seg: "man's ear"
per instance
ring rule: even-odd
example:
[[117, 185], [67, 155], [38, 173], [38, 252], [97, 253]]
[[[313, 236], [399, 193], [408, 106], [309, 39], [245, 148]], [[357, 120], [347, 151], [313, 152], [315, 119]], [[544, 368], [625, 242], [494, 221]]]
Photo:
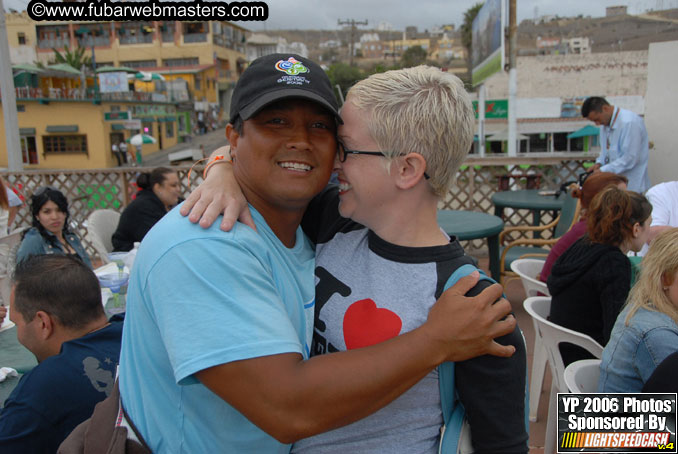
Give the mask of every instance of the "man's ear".
[[54, 333], [55, 325], [54, 320], [51, 315], [44, 311], [37, 311], [35, 315], [36, 322], [40, 330], [40, 336], [42, 340], [46, 340], [50, 338]]
[[225, 133], [226, 137], [229, 142], [230, 146], [230, 156], [233, 161], [237, 153], [237, 143], [239, 139], [240, 135], [235, 129], [231, 123], [226, 125]]
[[391, 171], [397, 171], [396, 178], [396, 186], [401, 189], [409, 189], [419, 183], [419, 181], [425, 178], [424, 175], [426, 171], [426, 161], [422, 155], [417, 153], [410, 153], [394, 160], [395, 168]]

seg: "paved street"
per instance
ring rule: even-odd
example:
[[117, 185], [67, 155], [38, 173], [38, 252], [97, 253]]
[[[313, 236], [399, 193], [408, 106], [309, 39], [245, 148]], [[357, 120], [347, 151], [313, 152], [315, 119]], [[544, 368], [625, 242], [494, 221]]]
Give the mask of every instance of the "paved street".
[[168, 157], [170, 153], [187, 149], [199, 149], [202, 144], [207, 157], [214, 149], [228, 144], [225, 135], [225, 126], [202, 135], [193, 135], [191, 142], [182, 143], [164, 149], [144, 157], [144, 166], [151, 166], [153, 167], [170, 165]]

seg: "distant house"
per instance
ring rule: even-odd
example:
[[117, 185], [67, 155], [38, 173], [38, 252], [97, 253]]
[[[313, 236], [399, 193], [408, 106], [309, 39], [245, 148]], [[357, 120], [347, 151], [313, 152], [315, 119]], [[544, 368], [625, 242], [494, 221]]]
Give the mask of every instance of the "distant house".
[[621, 5], [617, 6], [614, 6], [606, 7], [606, 17], [612, 17], [616, 16], [625, 15], [627, 14], [627, 6]]
[[281, 37], [272, 37], [264, 34], [254, 33], [250, 35], [247, 41], [248, 46], [247, 51], [247, 57], [249, 62], [257, 58], [275, 53], [293, 53], [308, 58], [308, 49], [305, 43], [298, 42], [288, 43], [286, 39]]
[[322, 48], [337, 48], [341, 47], [341, 42], [338, 40], [329, 40], [319, 43], [319, 47]]

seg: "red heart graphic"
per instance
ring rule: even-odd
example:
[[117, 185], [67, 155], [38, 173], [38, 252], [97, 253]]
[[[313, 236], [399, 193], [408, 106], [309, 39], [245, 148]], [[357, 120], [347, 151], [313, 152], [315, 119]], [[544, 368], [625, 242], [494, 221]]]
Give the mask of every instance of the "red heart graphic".
[[400, 332], [402, 326], [402, 322], [399, 316], [393, 312], [387, 309], [377, 308], [376, 303], [370, 299], [363, 299], [352, 304], [347, 310], [344, 316], [343, 325], [343, 330], [345, 343], [348, 350], [369, 346], [376, 344], [397, 336]]

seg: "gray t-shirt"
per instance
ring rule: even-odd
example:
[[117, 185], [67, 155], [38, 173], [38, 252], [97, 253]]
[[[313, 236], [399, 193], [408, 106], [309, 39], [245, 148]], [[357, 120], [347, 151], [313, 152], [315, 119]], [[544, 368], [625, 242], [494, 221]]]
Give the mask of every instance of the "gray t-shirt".
[[[315, 322], [314, 353], [323, 352], [324, 346], [341, 351], [373, 345], [417, 328], [425, 322], [430, 308], [436, 302], [437, 275], [435, 262], [405, 263], [388, 258], [388, 250], [386, 256], [373, 252], [368, 245], [368, 229], [364, 229], [338, 234], [328, 243], [318, 244], [316, 249], [317, 285], [321, 279], [340, 281], [351, 287], [348, 294], [333, 293], [325, 304], [316, 308], [320, 321], [327, 327], [322, 333]], [[355, 423], [296, 442], [291, 452], [298, 453], [397, 453], [437, 453], [440, 431], [443, 424], [438, 378], [438, 371], [434, 370], [418, 383], [386, 407]], [[324, 276], [317, 268], [324, 268], [331, 276]], [[380, 243], [388, 249], [387, 243]]]
[[[329, 187], [309, 205], [302, 223], [305, 232], [316, 245], [316, 293], [312, 355], [372, 345], [413, 329], [425, 322], [429, 309], [440, 296], [449, 277], [462, 265], [474, 263], [455, 239], [442, 246], [415, 248], [398, 246], [385, 241], [363, 226], [340, 216], [338, 212], [338, 192], [336, 187]], [[468, 417], [474, 451], [479, 454], [524, 453], [528, 451], [525, 411], [526, 357], [524, 341], [517, 327], [513, 333], [497, 339], [498, 343], [514, 345], [517, 351], [510, 359], [486, 355], [455, 364], [455, 388]], [[430, 373], [409, 391], [376, 413], [350, 425], [299, 441], [293, 447], [293, 452], [335, 453], [437, 453], [442, 419], [437, 370]], [[467, 295], [474, 296], [491, 284], [481, 280]]]

